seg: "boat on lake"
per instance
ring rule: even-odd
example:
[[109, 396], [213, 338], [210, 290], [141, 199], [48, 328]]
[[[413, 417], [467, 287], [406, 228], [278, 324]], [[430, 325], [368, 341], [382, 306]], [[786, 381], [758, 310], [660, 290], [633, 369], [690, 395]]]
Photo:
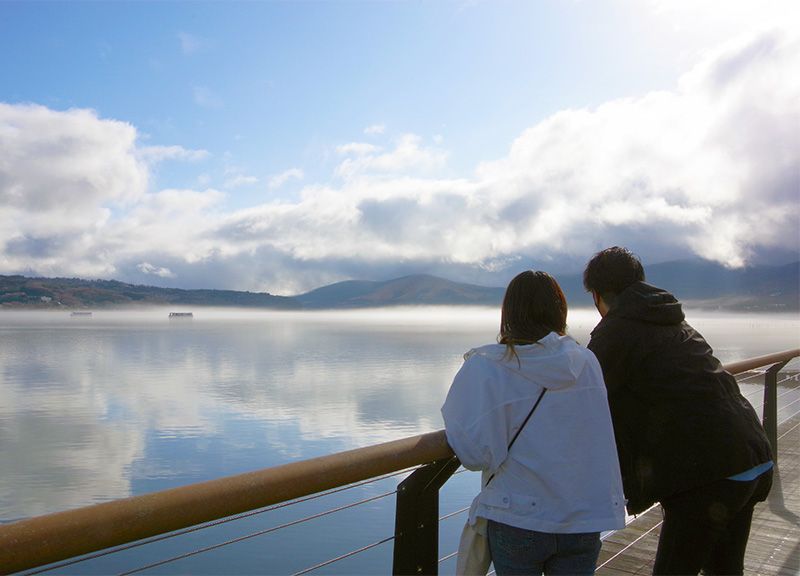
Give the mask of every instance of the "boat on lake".
[[83, 318], [92, 317], [92, 312], [88, 311], [72, 311], [70, 315], [72, 317], [78, 317]]
[[191, 312], [172, 312], [170, 313], [169, 314], [169, 319], [192, 319], [193, 317], [193, 313]]

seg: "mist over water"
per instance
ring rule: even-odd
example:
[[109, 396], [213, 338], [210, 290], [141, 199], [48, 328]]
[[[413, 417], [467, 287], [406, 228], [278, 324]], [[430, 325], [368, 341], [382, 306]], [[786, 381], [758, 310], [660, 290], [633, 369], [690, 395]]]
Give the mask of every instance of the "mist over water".
[[[443, 427], [439, 409], [466, 350], [496, 340], [500, 311], [494, 308], [413, 308], [318, 312], [287, 312], [196, 308], [93, 312], [92, 317], [70, 317], [69, 312], [11, 311], [0, 312], [0, 463], [0, 522], [178, 486], [436, 430]], [[800, 318], [794, 315], [719, 314], [687, 311], [687, 320], [704, 335], [724, 363], [800, 346]], [[475, 475], [463, 474], [447, 484], [453, 509], [468, 505], [477, 488]], [[583, 345], [600, 317], [595, 310], [570, 310], [569, 331]], [[198, 563], [176, 565], [163, 572], [217, 573], [223, 564], [230, 573], [226, 551]], [[263, 563], [239, 548], [235, 565], [238, 574], [263, 570]], [[375, 522], [392, 533], [394, 500], [377, 509]], [[353, 533], [364, 531], [363, 520], [337, 520], [337, 527]], [[385, 552], [375, 552], [373, 568], [386, 571]], [[168, 320], [171, 311], [193, 311], [193, 319]], [[95, 568], [83, 566], [72, 573], [110, 570], [108, 564]], [[282, 573], [303, 567], [290, 564], [274, 568]], [[355, 569], [352, 563], [341, 568], [345, 573]], [[297, 545], [287, 541], [285, 536], [278, 546]], [[268, 544], [251, 545], [258, 551]]]

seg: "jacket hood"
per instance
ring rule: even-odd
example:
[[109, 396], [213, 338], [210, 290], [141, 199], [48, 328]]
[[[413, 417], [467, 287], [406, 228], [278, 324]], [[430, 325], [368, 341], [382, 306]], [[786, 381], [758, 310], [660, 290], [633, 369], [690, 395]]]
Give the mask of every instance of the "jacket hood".
[[572, 337], [559, 335], [554, 331], [532, 345], [519, 345], [514, 347], [517, 357], [508, 357], [506, 345], [500, 344], [492, 344], [471, 350], [465, 355], [465, 359], [475, 354], [485, 357], [501, 365], [506, 369], [517, 374], [518, 376], [550, 389], [562, 389], [575, 384], [586, 363], [586, 356]]
[[666, 325], [680, 324], [685, 318], [680, 302], [669, 292], [644, 282], [636, 282], [619, 294], [615, 303], [608, 315], [642, 321], [655, 324]]

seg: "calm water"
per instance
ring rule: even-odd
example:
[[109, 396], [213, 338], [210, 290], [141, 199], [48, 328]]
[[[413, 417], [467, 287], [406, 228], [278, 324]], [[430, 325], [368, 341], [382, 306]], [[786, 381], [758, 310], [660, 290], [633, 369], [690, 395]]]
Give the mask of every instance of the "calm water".
[[[443, 428], [439, 409], [465, 350], [494, 340], [500, 315], [495, 309], [418, 309], [299, 313], [194, 309], [194, 320], [169, 321], [167, 309], [135, 312], [95, 312], [91, 318], [71, 318], [67, 312], [1, 312], [0, 324], [0, 522], [168, 488], [418, 434]], [[291, 573], [388, 536], [393, 532], [394, 498], [381, 499], [344, 513], [146, 571], [152, 574], [226, 574]], [[399, 479], [390, 479], [326, 500], [263, 515], [168, 542], [59, 571], [74, 574], [119, 572], [282, 523], [299, 516], [393, 490]], [[723, 363], [800, 346], [800, 318], [796, 315], [726, 315], [688, 312], [688, 320], [706, 336]], [[320, 573], [387, 573], [392, 562], [390, 543], [355, 558], [323, 569]], [[468, 505], [477, 488], [477, 474], [459, 474], [448, 485], [442, 501], [442, 514]], [[584, 344], [599, 317], [594, 310], [571, 311], [569, 321], [572, 336]], [[464, 516], [442, 522], [442, 555], [453, 550]]]

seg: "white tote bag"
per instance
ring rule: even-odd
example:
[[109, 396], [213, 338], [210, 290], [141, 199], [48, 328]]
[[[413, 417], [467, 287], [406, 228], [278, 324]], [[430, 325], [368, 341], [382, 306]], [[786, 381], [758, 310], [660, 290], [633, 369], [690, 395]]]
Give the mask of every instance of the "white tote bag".
[[[475, 523], [466, 522], [461, 535], [457, 556], [456, 576], [485, 576], [491, 563], [491, 557], [487, 532], [487, 520], [482, 517], [475, 517]], [[508, 445], [509, 451], [542, 399], [546, 390], [543, 388], [532, 408]], [[482, 484], [484, 488], [493, 480], [494, 473], [486, 479], [486, 471], [484, 471]], [[473, 508], [477, 503], [477, 498], [473, 503]], [[472, 508], [469, 516], [473, 516]]]
[[456, 573], [457, 576], [486, 576], [491, 560], [488, 538], [486, 532], [487, 522], [485, 518], [477, 517], [474, 525], [466, 522], [462, 532], [458, 547]]

